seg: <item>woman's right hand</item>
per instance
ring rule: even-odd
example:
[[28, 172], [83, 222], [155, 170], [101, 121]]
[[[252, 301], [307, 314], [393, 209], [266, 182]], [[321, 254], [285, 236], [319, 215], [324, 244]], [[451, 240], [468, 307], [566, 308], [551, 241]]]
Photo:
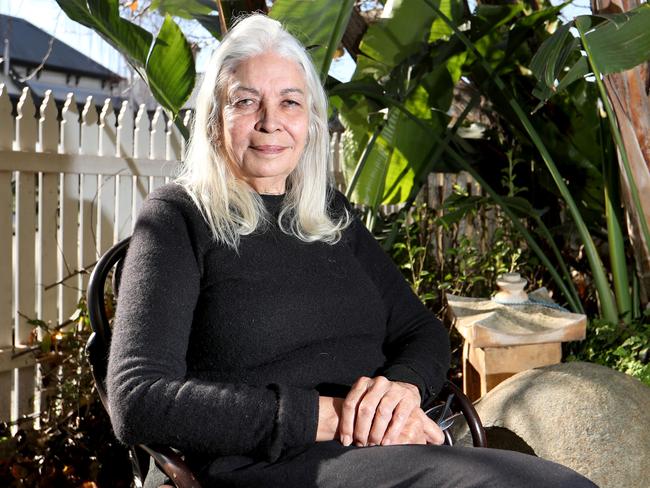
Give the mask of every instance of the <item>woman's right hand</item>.
[[[404, 423], [399, 435], [396, 439], [381, 443], [381, 445], [426, 444], [432, 444], [441, 445], [444, 441], [444, 434], [437, 424], [425, 414], [421, 408], [416, 408], [411, 413]], [[343, 399], [339, 398], [321, 396], [319, 399], [319, 417], [317, 431], [316, 441], [327, 441], [339, 438], [340, 421], [343, 403]]]

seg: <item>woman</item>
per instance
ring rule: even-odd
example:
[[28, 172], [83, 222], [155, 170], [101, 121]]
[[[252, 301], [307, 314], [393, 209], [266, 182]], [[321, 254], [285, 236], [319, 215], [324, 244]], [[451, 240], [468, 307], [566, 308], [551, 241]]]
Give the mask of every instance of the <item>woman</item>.
[[162, 443], [182, 450], [206, 486], [443, 486], [489, 486], [594, 486], [568, 469], [538, 459], [504, 451], [441, 447], [442, 431], [424, 413], [419, 405], [439, 391], [449, 364], [449, 344], [445, 329], [420, 303], [398, 271], [360, 222], [352, 216], [348, 202], [327, 184], [328, 137], [326, 97], [305, 49], [276, 22], [258, 14], [239, 21], [219, 46], [199, 92], [193, 133], [183, 173], [177, 181], [150, 194], [138, 219], [124, 267], [108, 373], [111, 416], [117, 437], [126, 443]]

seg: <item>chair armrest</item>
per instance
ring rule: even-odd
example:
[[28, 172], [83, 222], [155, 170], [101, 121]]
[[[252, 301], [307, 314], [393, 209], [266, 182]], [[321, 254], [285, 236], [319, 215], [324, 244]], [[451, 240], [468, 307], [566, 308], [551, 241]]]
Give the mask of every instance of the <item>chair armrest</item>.
[[478, 414], [472, 403], [468, 398], [456, 385], [449, 381], [446, 381], [439, 396], [445, 398], [454, 393], [452, 405], [462, 412], [466, 421], [472, 437], [474, 447], [487, 447], [487, 440], [485, 430]]
[[180, 455], [175, 451], [168, 447], [157, 446], [137, 445], [140, 448], [153, 458], [156, 464], [174, 484], [178, 488], [201, 488], [200, 484], [190, 469]]

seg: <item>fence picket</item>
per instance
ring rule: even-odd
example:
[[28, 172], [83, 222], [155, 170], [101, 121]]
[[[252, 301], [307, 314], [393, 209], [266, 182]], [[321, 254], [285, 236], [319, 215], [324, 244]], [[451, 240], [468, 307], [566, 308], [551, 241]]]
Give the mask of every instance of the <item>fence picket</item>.
[[[179, 160], [181, 148], [179, 139], [180, 135], [177, 128], [173, 124], [170, 119], [166, 124], [162, 110], [159, 106], [152, 119], [150, 141], [150, 155], [151, 159], [156, 159]], [[149, 185], [151, 191], [165, 183], [165, 177], [150, 177]]]
[[[115, 197], [116, 179], [116, 175], [109, 174], [107, 175], [99, 175], [98, 216], [98, 234], [97, 239], [99, 244], [100, 254], [102, 254], [110, 248], [114, 241]], [[113, 107], [110, 99], [107, 99], [103, 107], [100, 115], [99, 140], [99, 154], [105, 155], [115, 156], [117, 151], [117, 136], [116, 119]]]
[[[35, 294], [35, 234], [36, 230], [35, 173], [21, 171], [16, 174], [16, 252], [18, 268], [15, 278], [16, 302], [16, 309], [14, 338], [17, 344], [25, 344], [28, 340], [32, 329], [18, 313], [26, 315], [31, 318], [35, 318], [36, 307]], [[25, 88], [17, 105], [16, 132], [16, 146], [19, 151], [34, 151], [36, 146], [37, 127], [35, 117], [35, 107], [29, 89]]]
[[[54, 173], [39, 173], [39, 210], [38, 215], [39, 257], [38, 284], [37, 309], [38, 317], [47, 321], [57, 321], [56, 292], [55, 287], [47, 288], [56, 282], [57, 278], [57, 217], [58, 207], [57, 203], [58, 193], [59, 175]], [[40, 146], [41, 152], [48, 153], [56, 153], [58, 148], [59, 128], [57, 120], [58, 113], [52, 93], [48, 89], [40, 109], [41, 116], [39, 122]]]
[[[35, 186], [36, 174], [32, 172], [18, 171], [15, 178], [16, 204], [16, 232], [14, 242], [14, 253], [18, 266], [15, 272], [15, 288], [14, 342], [18, 347], [29, 344], [32, 327], [27, 321], [26, 317], [36, 319], [36, 270], [35, 266], [36, 236], [36, 190]], [[24, 88], [17, 106], [16, 131], [15, 146], [17, 150], [33, 153], [36, 149], [37, 135], [37, 123], [35, 117], [35, 107], [30, 89]], [[24, 414], [30, 413], [30, 403], [33, 398], [35, 367], [32, 366], [13, 370], [14, 387], [12, 393], [12, 408], [11, 417], [15, 419]]]
[[136, 158], [149, 158], [150, 147], [149, 146], [150, 133], [149, 124], [149, 120], [145, 105], [140, 105], [139, 109], [135, 118], [134, 122], [133, 141], [134, 139], [133, 152], [133, 156]]
[[98, 154], [105, 156], [117, 156], [117, 132], [115, 111], [110, 98], [106, 98], [99, 117], [99, 149]]
[[[0, 238], [0, 270], [13, 270], [13, 218], [12, 171], [0, 171], [0, 230], [6, 230], [5, 238]], [[12, 286], [13, 272], [1, 272], [0, 277], [0, 350], [11, 352], [13, 328], [13, 306], [12, 302], [13, 292]], [[12, 150], [14, 127], [14, 119], [12, 115], [12, 106], [5, 86], [0, 83], [0, 150]], [[7, 419], [11, 417], [12, 395], [3, 393], [0, 397], [0, 419]], [[0, 371], [0, 392], [10, 392], [13, 388], [13, 371]]]
[[[60, 211], [58, 275], [59, 311], [59, 323], [65, 322], [75, 310], [80, 296], [77, 271], [78, 267], [77, 251], [78, 247], [79, 182], [80, 175], [76, 174], [62, 174], [60, 180], [60, 200], [59, 205]], [[78, 154], [80, 145], [80, 130], [78, 109], [74, 95], [68, 94], [61, 116], [60, 154]]]
[[128, 158], [133, 157], [133, 134], [134, 128], [133, 111], [128, 101], [123, 101], [118, 117], [117, 136], [117, 151], [116, 155], [121, 157]]
[[[59, 175], [55, 173], [48, 173], [40, 172], [38, 178], [38, 220], [37, 243], [37, 281], [36, 297], [38, 318], [46, 322], [49, 326], [56, 325], [57, 313], [56, 289], [49, 286], [56, 282], [57, 274], [56, 256], [57, 244], [57, 215], [58, 207], [57, 203]], [[38, 122], [39, 136], [39, 151], [43, 153], [56, 153], [58, 149], [59, 125], [57, 120], [58, 112], [51, 90], [47, 90], [40, 108], [40, 118]], [[47, 398], [42, 392], [40, 388], [35, 388], [34, 411], [40, 412], [46, 405]], [[41, 365], [36, 365], [35, 385], [41, 385], [43, 370]], [[39, 328], [37, 335], [40, 341], [43, 337], [44, 331]]]
[[[152, 136], [152, 158], [156, 158], [176, 161], [182, 159], [183, 145], [184, 139], [180, 131], [173, 120], [169, 119], [167, 123], [166, 142], [166, 150], [164, 154], [160, 154], [160, 147], [156, 144], [155, 146]], [[182, 120], [179, 113], [178, 119], [182, 124]], [[154, 156], [154, 151], [157, 155]]]
[[[80, 249], [79, 263], [79, 270], [88, 270], [93, 266], [98, 257], [96, 234], [97, 217], [98, 175], [85, 174], [81, 176], [81, 191], [79, 221]], [[99, 151], [99, 129], [97, 124], [99, 119], [93, 98], [89, 95], [82, 113], [80, 154], [97, 155]], [[86, 290], [89, 272], [83, 271], [80, 275], [80, 290]]]
[[[7, 238], [0, 238], [0, 269], [9, 270], [13, 268], [13, 251], [12, 247], [13, 235], [13, 204], [12, 185], [13, 171], [0, 171], [0, 230], [7, 230]], [[0, 276], [0, 350], [12, 344], [13, 322], [12, 299], [12, 273], [2, 272]], [[11, 150], [13, 142], [13, 127], [12, 106], [5, 86], [0, 83], [0, 134], [0, 150]], [[0, 412], [4, 411], [0, 405]]]
[[164, 159], [166, 154], [168, 153], [167, 142], [166, 124], [161, 106], [157, 108], [152, 118], [150, 134], [148, 143], [149, 151], [149, 157], [152, 159]]
[[[116, 239], [120, 240], [131, 234], [132, 220], [131, 214], [132, 210], [133, 176], [129, 175], [118, 175], [116, 181], [115, 232]], [[118, 119], [118, 155], [128, 160], [133, 157], [134, 145], [134, 121], [133, 110], [128, 102], [123, 102]]]
[[[150, 158], [150, 138], [151, 136], [149, 118], [145, 106], [141, 105], [135, 119], [134, 142], [134, 157], [143, 158]], [[132, 220], [132, 227], [135, 223], [135, 219], [145, 197], [149, 190], [149, 177], [145, 176], [135, 176], [133, 179], [133, 197], [131, 210]], [[162, 108], [158, 107], [156, 113]]]

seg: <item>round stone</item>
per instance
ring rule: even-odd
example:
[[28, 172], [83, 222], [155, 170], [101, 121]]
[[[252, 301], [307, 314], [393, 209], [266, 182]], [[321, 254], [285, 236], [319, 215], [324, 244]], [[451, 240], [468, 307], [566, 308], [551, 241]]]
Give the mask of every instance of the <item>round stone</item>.
[[[582, 474], [602, 488], [610, 487], [643, 488], [650, 486], [650, 388], [633, 377], [600, 365], [580, 362], [569, 362], [530, 370], [517, 374], [500, 384], [476, 403], [476, 409], [486, 429], [489, 446], [527, 452], [569, 467]], [[461, 427], [455, 432], [459, 445], [471, 443], [466, 429]]]

